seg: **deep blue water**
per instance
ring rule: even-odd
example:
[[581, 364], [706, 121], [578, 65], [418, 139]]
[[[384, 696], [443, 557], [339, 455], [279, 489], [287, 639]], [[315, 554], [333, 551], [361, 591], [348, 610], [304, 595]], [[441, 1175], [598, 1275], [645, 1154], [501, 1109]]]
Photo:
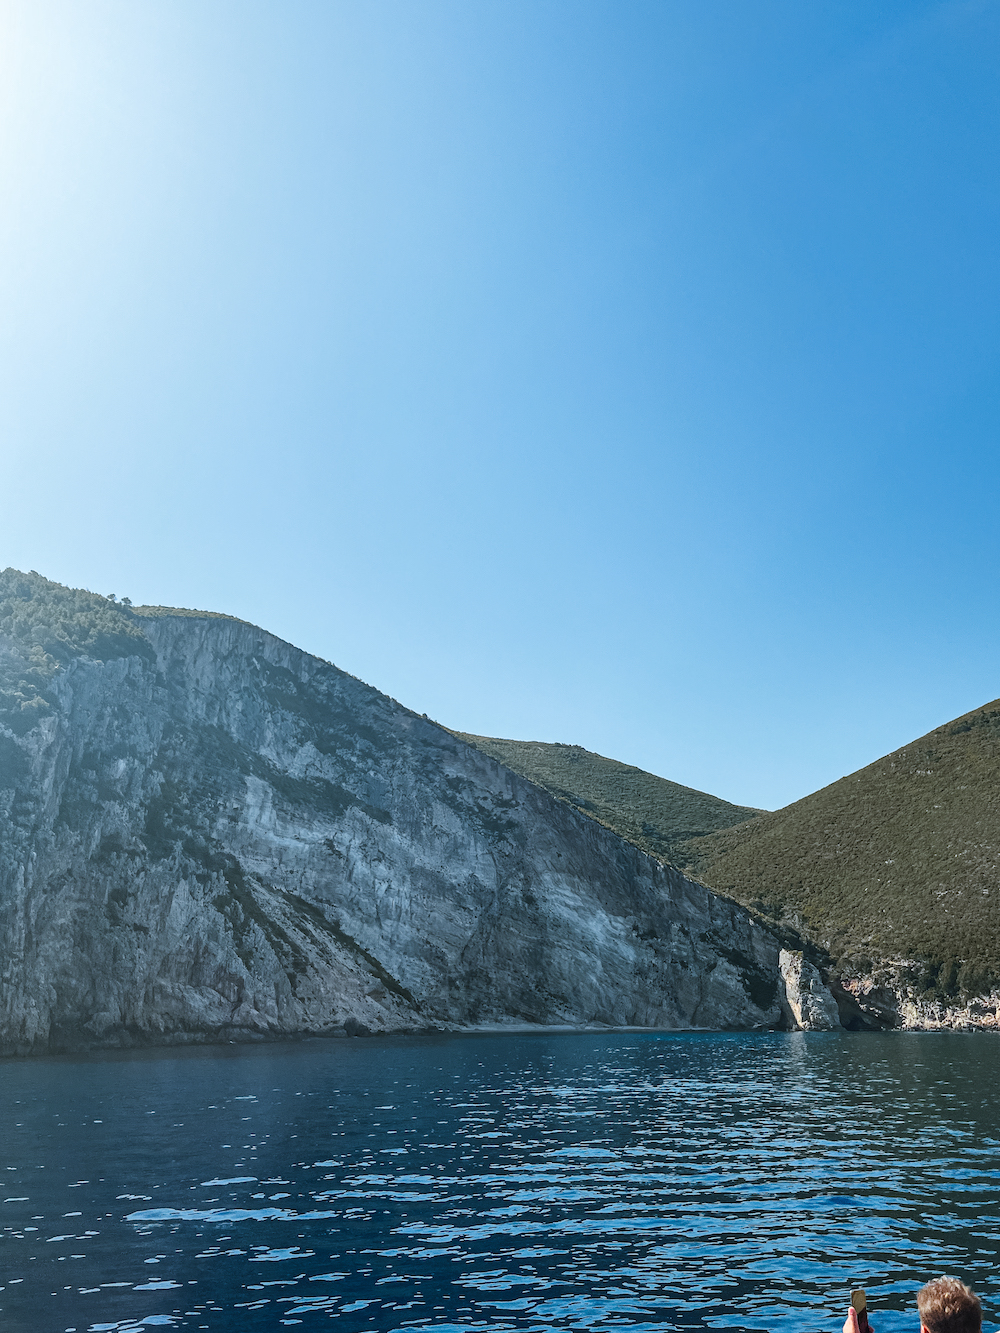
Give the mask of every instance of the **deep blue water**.
[[245, 1333], [286, 1328], [351, 1330], [663, 1330], [667, 1329], [840, 1330], [850, 1287], [866, 1286], [877, 1333], [917, 1328], [912, 1294], [928, 1277], [955, 1272], [980, 1290], [992, 1330], [1000, 1317], [1000, 1038], [971, 1034], [535, 1034], [347, 1040], [4, 1063], [0, 1130], [3, 1182], [0, 1302], [3, 1333], [114, 1333], [165, 1328]]

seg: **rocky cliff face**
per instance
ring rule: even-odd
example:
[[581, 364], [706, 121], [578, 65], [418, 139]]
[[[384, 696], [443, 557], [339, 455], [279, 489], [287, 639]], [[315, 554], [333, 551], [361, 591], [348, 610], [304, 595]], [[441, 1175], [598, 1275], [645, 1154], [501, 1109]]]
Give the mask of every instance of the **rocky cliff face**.
[[842, 1015], [853, 1013], [855, 1004], [869, 1027], [889, 1027], [912, 1030], [1000, 1031], [1000, 989], [995, 987], [978, 995], [950, 998], [946, 1001], [928, 995], [913, 979], [922, 975], [924, 965], [920, 960], [896, 958], [872, 962], [864, 969], [853, 969], [833, 982]]
[[445, 730], [333, 667], [243, 622], [223, 617], [113, 609], [121, 627], [85, 633], [90, 594], [75, 594], [75, 613], [34, 626], [31, 602], [68, 593], [43, 579], [7, 573], [7, 617], [0, 616], [0, 662], [12, 682], [0, 721], [0, 937], [3, 949], [0, 1048], [20, 1052], [156, 1041], [511, 1023], [628, 1024], [656, 1027], [746, 1028], [780, 1023], [778, 943], [747, 911], [672, 871]]
[[832, 1030], [842, 1026], [837, 1002], [823, 981], [817, 968], [806, 960], [802, 952], [782, 949], [779, 954], [779, 997], [786, 1019], [786, 1025], [793, 1030]]

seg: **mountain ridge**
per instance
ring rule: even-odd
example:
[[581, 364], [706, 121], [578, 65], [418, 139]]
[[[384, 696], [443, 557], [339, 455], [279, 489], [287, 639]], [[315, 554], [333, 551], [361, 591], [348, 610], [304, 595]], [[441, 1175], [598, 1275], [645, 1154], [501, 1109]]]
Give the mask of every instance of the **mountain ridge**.
[[[703, 833], [685, 833], [662, 807], [655, 842], [637, 828], [629, 792], [596, 806], [577, 758], [598, 765], [607, 774], [632, 773], [661, 798], [679, 786], [573, 746], [464, 736], [632, 843], [676, 866], [687, 876], [761, 915], [791, 949], [806, 949], [846, 1008], [850, 997], [860, 1002], [868, 1019], [930, 1027], [956, 1025], [1000, 1027], [1000, 838], [994, 835], [1000, 808], [1000, 699], [973, 710], [778, 811], [760, 811], [706, 798], [718, 811], [719, 827]], [[923, 785], [915, 801], [892, 787], [904, 776]]]
[[692, 1028], [776, 1026], [784, 1022], [777, 938], [751, 913], [658, 862], [449, 732], [340, 670], [235, 617], [150, 613], [9, 570], [0, 576], [0, 936], [5, 961], [0, 996], [0, 1049], [24, 1053], [106, 1045], [533, 1023]]
[[765, 812], [733, 803], [572, 744], [531, 741], [518, 741], [459, 732], [454, 734], [586, 814], [650, 854], [672, 863], [680, 846], [692, 838], [751, 819]]
[[978, 993], [1000, 985], [1000, 703], [999, 699], [974, 709], [759, 821], [687, 841], [677, 864], [686, 872], [774, 921], [792, 920], [836, 959], [841, 972], [856, 972], [874, 959], [893, 959], [917, 993], [939, 1001]]

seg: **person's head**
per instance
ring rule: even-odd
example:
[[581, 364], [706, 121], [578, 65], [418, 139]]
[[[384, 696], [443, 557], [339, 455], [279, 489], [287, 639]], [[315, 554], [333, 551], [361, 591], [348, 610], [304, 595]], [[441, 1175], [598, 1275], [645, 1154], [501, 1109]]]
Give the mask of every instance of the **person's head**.
[[982, 1311], [979, 1299], [973, 1291], [954, 1277], [942, 1277], [926, 1284], [918, 1294], [917, 1301], [922, 1327], [928, 1333], [981, 1333], [982, 1321]]

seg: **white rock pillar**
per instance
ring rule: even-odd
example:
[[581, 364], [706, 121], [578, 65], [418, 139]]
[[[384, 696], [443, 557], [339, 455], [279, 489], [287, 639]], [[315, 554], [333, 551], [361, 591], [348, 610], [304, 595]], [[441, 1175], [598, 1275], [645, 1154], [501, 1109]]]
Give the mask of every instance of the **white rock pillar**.
[[841, 1028], [837, 1003], [830, 991], [824, 984], [817, 969], [805, 959], [802, 952], [782, 949], [779, 954], [779, 998], [786, 1018], [794, 1030], [819, 1031]]

